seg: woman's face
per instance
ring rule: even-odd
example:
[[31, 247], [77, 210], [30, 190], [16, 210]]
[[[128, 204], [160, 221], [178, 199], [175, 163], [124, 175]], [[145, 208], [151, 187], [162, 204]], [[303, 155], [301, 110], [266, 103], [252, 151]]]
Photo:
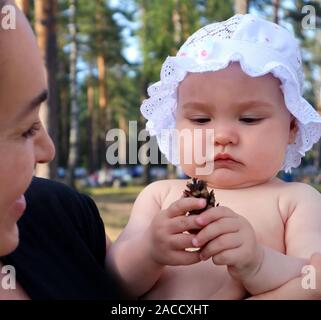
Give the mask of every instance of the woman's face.
[[26, 205], [23, 195], [30, 183], [36, 163], [50, 161], [54, 156], [54, 147], [51, 140], [41, 124], [39, 117], [40, 104], [46, 97], [47, 90], [42, 61], [32, 32], [29, 25], [21, 13], [17, 9], [16, 30], [0, 30], [0, 256], [10, 253], [18, 245], [18, 231], [16, 223], [22, 214]]

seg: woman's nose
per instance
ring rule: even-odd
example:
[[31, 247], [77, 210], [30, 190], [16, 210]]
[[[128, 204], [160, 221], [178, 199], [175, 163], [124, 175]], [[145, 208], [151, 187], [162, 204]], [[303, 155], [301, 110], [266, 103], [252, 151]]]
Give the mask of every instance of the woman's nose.
[[38, 137], [36, 137], [35, 142], [35, 159], [36, 163], [45, 163], [50, 161], [54, 159], [55, 153], [55, 148], [52, 140], [48, 134], [48, 132], [42, 127], [40, 132], [39, 133]]

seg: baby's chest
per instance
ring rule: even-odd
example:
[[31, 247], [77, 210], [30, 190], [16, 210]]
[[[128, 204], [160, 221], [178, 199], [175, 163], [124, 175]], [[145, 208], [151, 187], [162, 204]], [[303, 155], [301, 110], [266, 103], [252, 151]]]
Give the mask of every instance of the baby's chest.
[[[218, 189], [215, 194], [217, 200], [220, 204], [220, 206], [224, 206], [230, 208], [233, 212], [246, 218], [251, 224], [256, 234], [259, 243], [273, 248], [283, 253], [285, 249], [284, 242], [284, 224], [283, 220], [287, 213], [280, 211], [279, 203], [277, 194], [266, 192], [253, 194], [245, 192], [241, 193], [233, 192], [226, 192]], [[168, 197], [165, 206], [167, 207], [176, 200], [174, 197]]]
[[284, 235], [285, 227], [280, 213], [276, 203], [270, 203], [268, 204], [264, 203], [253, 205], [252, 203], [244, 204], [230, 203], [232, 204], [224, 204], [224, 206], [228, 207], [235, 213], [244, 217], [249, 221], [253, 228], [255, 232], [257, 240], [261, 244], [272, 248], [283, 253], [285, 252]]
[[283, 253], [285, 249], [284, 242], [284, 225], [283, 218], [284, 214], [280, 212], [277, 199], [272, 198], [266, 199], [258, 197], [257, 198], [253, 197], [240, 201], [239, 199], [231, 200], [226, 200], [223, 205], [229, 208], [236, 213], [246, 218], [251, 224], [256, 234], [259, 243], [273, 248]]

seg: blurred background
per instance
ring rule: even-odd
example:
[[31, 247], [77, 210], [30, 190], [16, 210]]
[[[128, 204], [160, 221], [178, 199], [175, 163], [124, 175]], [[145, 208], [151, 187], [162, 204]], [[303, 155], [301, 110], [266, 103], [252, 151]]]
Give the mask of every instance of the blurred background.
[[[289, 0], [95, 0], [16, 0], [17, 4], [26, 15], [34, 29], [47, 71], [49, 94], [49, 100], [41, 107], [41, 118], [56, 146], [56, 158], [48, 165], [37, 166], [36, 174], [63, 182], [91, 195], [99, 207], [108, 235], [114, 240], [127, 222], [131, 207], [137, 195], [147, 183], [159, 179], [185, 177], [181, 170], [168, 164], [160, 165], [124, 164], [109, 165], [106, 160], [107, 147], [106, 134], [111, 128], [121, 128], [128, 135], [130, 119], [138, 121], [138, 132], [146, 126], [139, 112], [140, 103], [146, 96], [146, 88], [153, 82], [158, 81], [161, 65], [168, 55], [174, 55], [189, 35], [205, 24], [227, 19], [235, 13], [251, 13], [266, 18], [290, 29], [301, 42], [305, 75], [305, 96], [320, 113], [321, 107], [321, 1]], [[321, 190], [321, 143], [319, 142], [305, 157], [300, 167], [287, 174], [280, 173], [279, 177], [286, 181], [304, 181]], [[128, 139], [119, 139], [118, 156], [128, 163]], [[143, 143], [138, 141], [137, 151]]]

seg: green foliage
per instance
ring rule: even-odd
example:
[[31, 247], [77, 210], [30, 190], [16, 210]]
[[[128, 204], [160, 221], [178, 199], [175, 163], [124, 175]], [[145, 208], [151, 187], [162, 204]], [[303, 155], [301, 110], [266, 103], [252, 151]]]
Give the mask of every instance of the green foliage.
[[[93, 86], [95, 94], [94, 103], [96, 112], [98, 108], [98, 85], [97, 54], [102, 55], [105, 59], [106, 77], [105, 82], [108, 98], [108, 106], [112, 111], [112, 126], [117, 127], [120, 119], [136, 120], [140, 119], [139, 105], [146, 94], [147, 85], [158, 80], [162, 63], [168, 55], [175, 55], [178, 49], [188, 37], [201, 26], [210, 23], [227, 19], [233, 15], [234, 0], [118, 0], [112, 8], [109, 0], [77, 0], [77, 26], [78, 30], [77, 39], [79, 56], [77, 65], [78, 77], [78, 101], [80, 109], [80, 139], [82, 164], [87, 165], [88, 153], [88, 128], [87, 124], [89, 117], [87, 95], [88, 84]], [[302, 29], [301, 22], [305, 14], [300, 11], [304, 5], [313, 5], [316, 10], [317, 17], [321, 17], [321, 7], [317, 1], [296, 0], [294, 1], [280, 1], [279, 17], [281, 26], [290, 22], [296, 35], [300, 40], [303, 47], [304, 68], [307, 79], [306, 94], [307, 98], [314, 104], [316, 97], [316, 87], [320, 85], [316, 78], [320, 76], [321, 54], [321, 44], [320, 29], [306, 31]], [[69, 0], [58, 0], [57, 30], [58, 50], [58, 65], [57, 74], [60, 97], [59, 104], [61, 109], [64, 104], [69, 108], [69, 48], [70, 41], [68, 28]], [[250, 0], [250, 9], [256, 14], [271, 18], [273, 11], [273, 0]], [[124, 56], [128, 35], [134, 38], [139, 47], [140, 58], [133, 63], [128, 62]], [[60, 151], [62, 163], [66, 163], [66, 156]], [[33, 6], [28, 15], [33, 20]], [[62, 123], [64, 119], [62, 113], [59, 117]], [[60, 143], [64, 140], [60, 137]]]

